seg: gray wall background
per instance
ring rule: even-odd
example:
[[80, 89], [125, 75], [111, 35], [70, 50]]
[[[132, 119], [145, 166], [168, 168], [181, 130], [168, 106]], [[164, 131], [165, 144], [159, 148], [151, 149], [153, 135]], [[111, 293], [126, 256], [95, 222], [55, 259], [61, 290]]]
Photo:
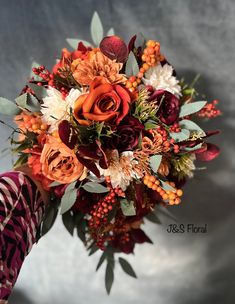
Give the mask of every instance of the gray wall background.
[[[233, 0], [173, 0], [140, 1], [136, 0], [117, 1], [99, 0], [72, 0], [68, 1], [58, 0], [0, 0], [0, 95], [10, 98], [16, 97], [29, 74], [31, 63], [34, 60], [49, 67], [53, 65], [55, 59], [60, 53], [60, 49], [66, 45], [66, 37], [89, 39], [89, 26], [91, 17], [94, 10], [98, 11], [107, 30], [112, 26], [126, 41], [135, 33], [141, 31], [149, 38], [158, 39], [167, 58], [175, 67], [179, 75], [191, 80], [195, 74], [201, 73], [200, 91], [208, 96], [208, 100], [217, 98], [221, 101], [220, 106], [224, 113], [222, 117], [208, 123], [206, 128], [215, 129], [219, 127], [223, 133], [212, 140], [221, 146], [222, 154], [212, 163], [208, 164], [207, 172], [197, 171], [195, 178], [186, 185], [183, 205], [170, 209], [181, 223], [208, 224], [208, 234], [167, 234], [166, 229], [169, 222], [164, 217], [162, 226], [146, 224], [146, 229], [156, 245], [137, 246], [135, 256], [127, 257], [138, 273], [139, 279], [135, 280], [128, 277], [117, 266], [115, 284], [110, 297], [106, 296], [103, 283], [104, 275], [103, 269], [98, 273], [93, 272], [100, 254], [88, 258], [84, 248], [76, 237], [72, 238], [64, 229], [59, 219], [50, 233], [35, 246], [25, 262], [10, 302], [11, 304], [94, 303], [98, 301], [104, 303], [145, 304], [231, 303], [235, 303], [235, 267], [234, 262], [235, 252], [234, 233], [235, 211], [235, 180], [234, 135], [235, 123], [234, 119], [235, 107], [234, 95], [235, 83], [235, 5]], [[11, 167], [10, 156], [1, 155], [0, 172], [7, 170]], [[1, 148], [5, 147], [9, 130], [1, 125]]]

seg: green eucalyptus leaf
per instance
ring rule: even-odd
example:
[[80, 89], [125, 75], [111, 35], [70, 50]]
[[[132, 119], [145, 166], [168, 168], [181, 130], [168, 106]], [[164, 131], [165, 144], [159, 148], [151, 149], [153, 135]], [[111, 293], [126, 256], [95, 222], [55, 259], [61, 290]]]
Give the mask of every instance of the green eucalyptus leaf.
[[34, 95], [30, 94], [28, 94], [27, 97], [27, 109], [31, 111], [32, 112], [39, 112], [41, 108], [41, 106], [38, 100]]
[[124, 272], [128, 274], [130, 276], [134, 278], [137, 278], [136, 274], [129, 262], [123, 258], [119, 257], [119, 262]]
[[68, 185], [63, 196], [62, 195], [61, 204], [61, 214], [63, 214], [69, 210], [74, 204], [76, 202], [77, 196], [77, 188], [75, 188], [77, 181], [74, 182]]
[[150, 157], [150, 166], [154, 173], [157, 173], [162, 160], [162, 155], [154, 155]]
[[125, 72], [127, 75], [129, 77], [133, 75], [137, 75], [139, 71], [139, 67], [135, 56], [133, 52], [130, 52], [126, 63], [126, 68]]
[[135, 45], [138, 49], [138, 47], [142, 47], [145, 43], [146, 42], [146, 38], [144, 37], [143, 33], [139, 32], [138, 34], [137, 32], [136, 38]]
[[102, 23], [99, 16], [97, 12], [95, 11], [92, 18], [91, 25], [91, 35], [93, 42], [97, 47], [103, 38], [104, 33]]
[[110, 294], [111, 289], [114, 281], [114, 270], [112, 264], [109, 262], [107, 262], [105, 276], [105, 285], [107, 293]]
[[165, 191], [169, 191], [176, 192], [176, 189], [164, 181], [162, 180], [160, 180], [161, 184], [161, 186]]
[[102, 193], [109, 192], [109, 189], [102, 185], [98, 183], [94, 182], [88, 182], [81, 187], [84, 188], [87, 192], [96, 193]]
[[55, 181], [53, 182], [48, 186], [51, 187], [55, 187], [60, 185], [62, 184], [56, 181]]
[[0, 114], [8, 115], [13, 116], [19, 114], [21, 111], [14, 102], [11, 101], [5, 98], [1, 97], [0, 98]]
[[67, 213], [62, 214], [62, 220], [64, 225], [69, 233], [73, 236], [75, 226], [75, 222], [73, 214], [69, 211], [65, 212]]
[[193, 147], [185, 147], [184, 150], [186, 151], [190, 151], [188, 152], [194, 151], [201, 148], [203, 143], [200, 143], [195, 146]]
[[155, 212], [150, 212], [152, 213], [147, 214], [145, 217], [150, 221], [156, 224], [161, 224], [161, 222], [157, 216], [156, 216]]
[[177, 142], [179, 142], [187, 140], [190, 136], [190, 131], [186, 129], [181, 129], [181, 132], [175, 133], [176, 132], [171, 132], [170, 134], [171, 138], [172, 138]]
[[77, 49], [79, 42], [82, 42], [85, 46], [89, 47], [92, 46], [91, 43], [85, 40], [79, 39], [67, 38], [66, 40], [69, 45], [74, 49]]
[[107, 36], [111, 36], [115, 35], [115, 33], [114, 28], [110, 28], [107, 33]]
[[36, 97], [31, 94], [25, 93], [16, 98], [15, 100], [17, 104], [20, 108], [25, 109], [32, 112], [39, 112], [41, 107], [39, 102]]
[[180, 118], [183, 117], [193, 114], [199, 111], [206, 105], [207, 101], [196, 101], [198, 102], [194, 102], [186, 104], [185, 104], [181, 106], [179, 116]]
[[47, 93], [47, 92], [46, 88], [42, 86], [38, 86], [37, 84], [32, 83], [28, 83], [28, 85], [34, 92], [36, 96], [39, 100], [41, 100], [46, 97], [48, 96]]
[[201, 133], [203, 137], [204, 136], [206, 135], [204, 131], [194, 122], [190, 120], [184, 119], [185, 120], [181, 120], [179, 123], [180, 127], [186, 129], [190, 130], [191, 131], [197, 131]]
[[120, 202], [122, 211], [125, 216], [132, 216], [136, 215], [136, 211], [135, 208], [134, 203], [133, 201], [129, 201], [126, 199], [121, 199]]

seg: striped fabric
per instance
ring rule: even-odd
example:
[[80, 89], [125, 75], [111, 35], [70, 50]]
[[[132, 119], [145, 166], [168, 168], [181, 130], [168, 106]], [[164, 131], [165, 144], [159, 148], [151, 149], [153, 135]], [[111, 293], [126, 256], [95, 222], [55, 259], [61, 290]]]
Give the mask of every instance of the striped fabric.
[[9, 296], [15, 283], [24, 260], [36, 240], [36, 233], [42, 218], [44, 211], [44, 204], [40, 193], [33, 181], [23, 173], [14, 171], [12, 172], [8, 172], [0, 175], [0, 304], [6, 303]]

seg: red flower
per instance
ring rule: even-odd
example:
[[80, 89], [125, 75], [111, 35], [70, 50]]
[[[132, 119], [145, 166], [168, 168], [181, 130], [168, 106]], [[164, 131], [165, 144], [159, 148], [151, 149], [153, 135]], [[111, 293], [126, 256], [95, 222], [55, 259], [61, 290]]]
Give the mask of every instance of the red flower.
[[158, 103], [160, 107], [157, 113], [157, 114], [162, 122], [168, 125], [170, 125], [177, 121], [179, 117], [179, 100], [176, 96], [169, 92], [164, 90], [157, 90], [151, 95], [149, 100], [151, 101], [156, 100]]
[[112, 148], [118, 149], [121, 152], [135, 149], [138, 145], [140, 135], [142, 130], [144, 130], [144, 126], [141, 124], [139, 120], [135, 118], [130, 116], [131, 117], [127, 116], [121, 123], [117, 128], [115, 134], [112, 138], [111, 140], [111, 144]]
[[118, 62], [124, 63], [127, 59], [128, 55], [128, 49], [125, 43], [122, 39], [117, 36], [110, 36], [103, 38], [103, 39], [100, 44], [100, 49], [102, 53], [112, 60], [116, 59], [117, 63]]
[[105, 78], [101, 77], [97, 77], [91, 82], [89, 93], [81, 95], [77, 100], [74, 107], [74, 115], [79, 124], [82, 125], [89, 126], [93, 121], [102, 122], [108, 122], [112, 124], [118, 125], [124, 117], [128, 114], [129, 110], [129, 105], [131, 101], [130, 95], [126, 89], [120, 85], [113, 85], [107, 82]]

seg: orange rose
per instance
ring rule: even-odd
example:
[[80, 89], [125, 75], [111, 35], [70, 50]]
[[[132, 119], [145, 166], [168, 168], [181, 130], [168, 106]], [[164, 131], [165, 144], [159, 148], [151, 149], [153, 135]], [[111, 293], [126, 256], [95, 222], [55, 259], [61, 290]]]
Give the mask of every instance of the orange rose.
[[97, 77], [91, 82], [89, 93], [80, 96], [75, 103], [74, 110], [74, 115], [79, 124], [87, 126], [91, 124], [92, 121], [103, 122], [108, 122], [115, 123], [117, 126], [123, 118], [128, 114], [129, 110], [129, 105], [131, 101], [131, 97], [127, 90], [118, 84], [114, 85], [108, 83], [106, 79], [102, 77]]
[[59, 142], [53, 137], [49, 136], [45, 145], [44, 145], [40, 159], [42, 166], [42, 172], [46, 177], [50, 179], [58, 182], [64, 184], [70, 183], [78, 179], [81, 180], [86, 177], [86, 169], [78, 160], [74, 152], [70, 149], [63, 143]]

